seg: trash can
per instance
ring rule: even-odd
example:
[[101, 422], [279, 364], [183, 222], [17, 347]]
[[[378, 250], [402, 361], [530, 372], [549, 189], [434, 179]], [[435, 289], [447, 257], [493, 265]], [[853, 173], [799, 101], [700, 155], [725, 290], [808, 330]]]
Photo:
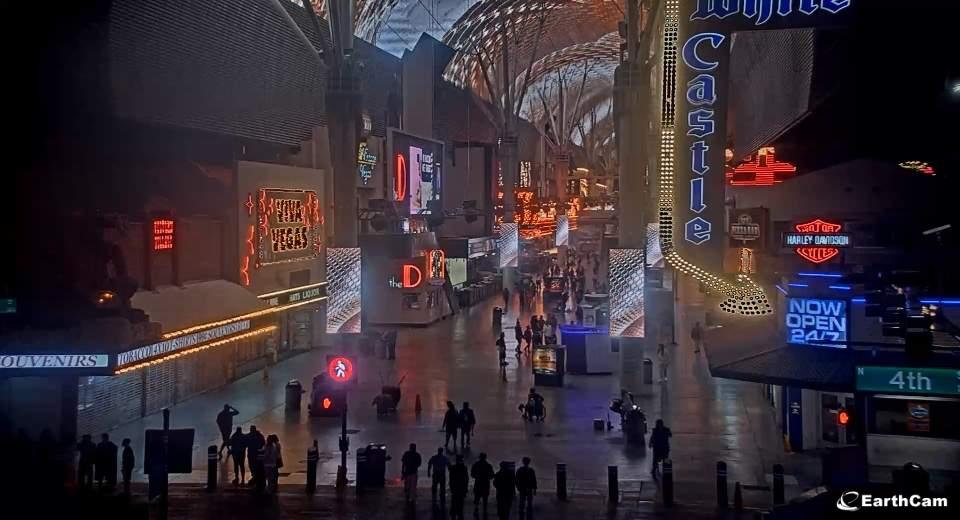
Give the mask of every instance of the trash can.
[[646, 446], [645, 441], [646, 426], [645, 415], [642, 411], [634, 408], [629, 408], [624, 415], [624, 423], [623, 427], [625, 436], [628, 444]]
[[644, 358], [643, 364], [642, 383], [646, 385], [652, 385], [654, 381], [653, 376], [653, 361], [649, 358]]
[[497, 306], [493, 308], [492, 322], [493, 328], [498, 329], [502, 327], [503, 308]]
[[301, 406], [302, 386], [299, 380], [293, 379], [286, 384], [285, 391], [285, 408], [288, 410], [300, 410]]
[[386, 462], [391, 459], [386, 454], [386, 444], [371, 444], [357, 450], [357, 485], [366, 488], [383, 488], [385, 485], [385, 480]]

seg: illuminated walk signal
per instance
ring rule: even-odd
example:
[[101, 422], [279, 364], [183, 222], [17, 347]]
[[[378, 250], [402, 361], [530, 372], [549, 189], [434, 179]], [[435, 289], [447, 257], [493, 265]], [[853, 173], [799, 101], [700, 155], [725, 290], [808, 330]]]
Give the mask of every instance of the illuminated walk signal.
[[843, 426], [847, 426], [850, 421], [850, 415], [845, 408], [838, 409], [837, 417], [837, 421], [838, 425]]

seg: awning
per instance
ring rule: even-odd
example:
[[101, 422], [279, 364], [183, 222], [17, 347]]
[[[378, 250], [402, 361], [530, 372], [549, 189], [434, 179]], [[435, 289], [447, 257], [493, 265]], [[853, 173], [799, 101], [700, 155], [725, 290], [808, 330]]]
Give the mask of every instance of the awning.
[[820, 347], [805, 345], [785, 345], [750, 355], [740, 359], [719, 364], [709, 363], [712, 376], [722, 378], [827, 391], [853, 391], [855, 361], [851, 351], [842, 348]]
[[167, 286], [151, 291], [138, 291], [131, 299], [132, 306], [142, 310], [148, 314], [151, 321], [160, 323], [163, 333], [174, 331], [201, 324], [214, 322], [269, 308], [270, 305], [239, 285], [225, 280], [212, 280], [203, 282], [189, 283], [181, 286]]

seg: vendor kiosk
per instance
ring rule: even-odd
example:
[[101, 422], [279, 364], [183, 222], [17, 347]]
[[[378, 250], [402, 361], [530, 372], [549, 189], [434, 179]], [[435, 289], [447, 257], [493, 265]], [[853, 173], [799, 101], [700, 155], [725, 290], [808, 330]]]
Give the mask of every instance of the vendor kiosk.
[[533, 347], [533, 359], [532, 363], [534, 378], [534, 384], [537, 386], [563, 386], [563, 381], [565, 373], [566, 350], [564, 346], [560, 345], [541, 345]]
[[609, 333], [608, 328], [568, 325], [560, 325], [560, 343], [567, 347], [568, 369], [571, 373], [586, 374], [606, 374], [613, 373], [615, 357], [611, 350]]

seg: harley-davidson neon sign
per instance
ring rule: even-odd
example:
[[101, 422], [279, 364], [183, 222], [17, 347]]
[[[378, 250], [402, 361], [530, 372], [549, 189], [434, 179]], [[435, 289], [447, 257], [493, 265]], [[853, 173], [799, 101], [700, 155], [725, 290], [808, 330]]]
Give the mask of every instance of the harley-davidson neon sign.
[[817, 264], [825, 262], [833, 258], [839, 254], [839, 248], [849, 247], [852, 242], [849, 234], [841, 233], [842, 224], [828, 222], [821, 219], [816, 219], [808, 222], [794, 225], [795, 232], [788, 232], [783, 234], [783, 247], [794, 247], [797, 254], [809, 261]]

